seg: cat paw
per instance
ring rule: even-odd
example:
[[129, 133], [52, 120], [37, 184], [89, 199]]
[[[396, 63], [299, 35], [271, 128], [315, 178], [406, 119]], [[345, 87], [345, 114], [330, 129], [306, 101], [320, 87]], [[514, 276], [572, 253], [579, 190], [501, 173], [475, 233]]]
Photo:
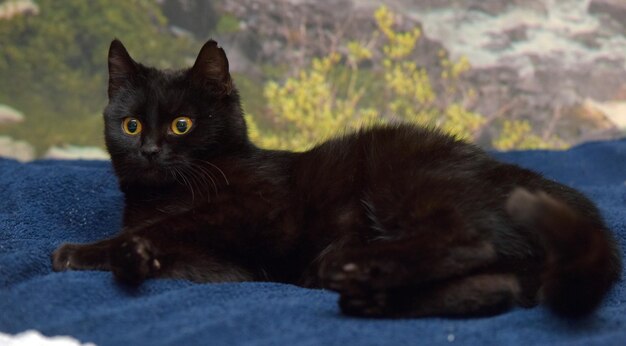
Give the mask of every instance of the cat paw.
[[368, 269], [364, 270], [355, 263], [351, 262], [334, 262], [321, 269], [320, 276], [322, 280], [323, 287], [340, 293], [355, 290], [361, 290], [361, 286], [365, 286], [369, 278]]
[[339, 307], [344, 314], [352, 316], [370, 317], [383, 315], [386, 301], [386, 293], [383, 291], [378, 291], [371, 285], [372, 277], [371, 267], [361, 263], [338, 261], [328, 263], [320, 272], [320, 276], [322, 280], [323, 287], [340, 293], [339, 303]]
[[74, 254], [81, 245], [75, 244], [62, 244], [53, 252], [51, 256], [52, 266], [53, 270], [57, 272], [69, 270], [74, 268]]
[[379, 291], [375, 292], [371, 292], [357, 295], [345, 293], [340, 295], [339, 302], [339, 306], [342, 312], [343, 313], [350, 316], [361, 317], [391, 317], [392, 315], [390, 307], [391, 306], [390, 302], [389, 295], [386, 291]]
[[341, 260], [327, 264], [320, 272], [320, 276], [324, 287], [340, 293], [344, 292], [363, 291], [379, 291], [400, 284], [405, 275], [404, 271], [394, 261], [374, 260], [353, 261], [347, 260]]
[[395, 292], [396, 288], [403, 285], [405, 278], [405, 270], [394, 261], [366, 259], [352, 261], [344, 259], [337, 261], [331, 261], [319, 271], [323, 287], [340, 293], [339, 304], [342, 313], [350, 316], [367, 317], [393, 317], [395, 312], [390, 292]]
[[136, 236], [131, 236], [112, 248], [110, 253], [111, 269], [116, 279], [122, 282], [134, 285], [139, 284], [147, 278], [155, 275], [161, 268], [161, 262], [156, 258], [154, 248], [151, 242], [144, 238]]

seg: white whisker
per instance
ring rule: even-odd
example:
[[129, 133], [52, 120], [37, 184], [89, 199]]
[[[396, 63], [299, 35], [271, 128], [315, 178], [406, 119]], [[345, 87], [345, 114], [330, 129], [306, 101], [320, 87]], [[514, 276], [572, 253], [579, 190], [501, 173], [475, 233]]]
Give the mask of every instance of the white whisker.
[[199, 192], [205, 191], [206, 189], [207, 197], [207, 202], [210, 202], [211, 198], [211, 194], [209, 189], [208, 187], [208, 183], [205, 176], [200, 172], [195, 169], [194, 170], [194, 166], [188, 166], [185, 168], [188, 168], [187, 172], [194, 183], [198, 188]]
[[201, 165], [192, 162], [192, 166], [197, 169], [201, 171], [197, 173], [204, 178], [206, 183], [206, 179], [207, 177], [210, 181], [217, 196], [218, 193], [218, 187], [210, 171], [205, 167]]
[[226, 175], [222, 169], [221, 169], [216, 165], [208, 161], [204, 160], [200, 160], [201, 162], [209, 164], [211, 166], [219, 171], [224, 179], [226, 183], [226, 185], [230, 185], [230, 184], [229, 180], [228, 180]]
[[186, 175], [185, 175], [183, 170], [177, 170], [181, 177], [184, 183], [184, 185], [188, 187], [191, 193], [192, 197], [192, 202], [195, 201], [195, 194], [193, 188]]

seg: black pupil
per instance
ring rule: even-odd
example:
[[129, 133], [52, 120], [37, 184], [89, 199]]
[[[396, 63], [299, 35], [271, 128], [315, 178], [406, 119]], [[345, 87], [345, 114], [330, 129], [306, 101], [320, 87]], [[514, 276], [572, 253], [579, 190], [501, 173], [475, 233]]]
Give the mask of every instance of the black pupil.
[[127, 124], [127, 130], [131, 133], [133, 133], [137, 131], [137, 121], [135, 120], [130, 120]]
[[176, 128], [177, 128], [179, 132], [186, 132], [187, 128], [187, 121], [182, 119], [178, 120], [177, 120], [176, 124]]

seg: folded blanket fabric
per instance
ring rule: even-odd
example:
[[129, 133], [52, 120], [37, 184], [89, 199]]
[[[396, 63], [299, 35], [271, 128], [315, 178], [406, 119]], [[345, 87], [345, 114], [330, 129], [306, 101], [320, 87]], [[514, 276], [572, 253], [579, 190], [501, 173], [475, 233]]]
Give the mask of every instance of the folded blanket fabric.
[[[391, 320], [360, 319], [341, 316], [336, 304], [337, 296], [331, 292], [273, 283], [197, 284], [178, 280], [150, 280], [137, 289], [124, 288], [114, 282], [110, 273], [90, 271], [53, 273], [50, 266], [50, 254], [61, 242], [91, 242], [116, 233], [120, 225], [122, 200], [109, 162], [61, 161], [39, 161], [26, 164], [0, 159], [0, 331], [13, 334], [29, 329], [36, 329], [47, 335], [71, 335], [84, 342], [94, 342], [99, 345], [276, 345], [335, 345], [410, 344], [440, 345], [454, 343], [468, 344], [547, 345], [566, 343], [585, 345], [626, 344], [626, 291], [622, 282], [613, 290], [597, 313], [582, 321], [568, 321], [557, 318], [544, 308], [519, 309], [491, 318], [458, 319], [436, 318]], [[622, 253], [626, 244], [626, 140], [585, 144], [565, 152], [531, 151], [495, 154], [498, 158], [542, 172], [547, 176], [580, 189], [598, 204], [606, 220], [620, 241]]]

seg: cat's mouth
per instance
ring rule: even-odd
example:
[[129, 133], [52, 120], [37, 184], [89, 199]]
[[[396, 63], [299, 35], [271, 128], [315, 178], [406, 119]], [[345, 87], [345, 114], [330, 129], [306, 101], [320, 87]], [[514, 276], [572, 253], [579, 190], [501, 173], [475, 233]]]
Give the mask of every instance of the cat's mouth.
[[162, 164], [154, 163], [146, 165], [143, 171], [144, 179], [145, 179], [154, 183], [162, 183], [164, 184], [173, 182], [178, 180], [180, 175], [179, 170], [181, 169], [173, 165]]
[[117, 174], [124, 183], [155, 186], [168, 185], [178, 181], [177, 177], [176, 168], [172, 166], [160, 164], [153, 162], [145, 162], [130, 169], [120, 168], [123, 174]]

